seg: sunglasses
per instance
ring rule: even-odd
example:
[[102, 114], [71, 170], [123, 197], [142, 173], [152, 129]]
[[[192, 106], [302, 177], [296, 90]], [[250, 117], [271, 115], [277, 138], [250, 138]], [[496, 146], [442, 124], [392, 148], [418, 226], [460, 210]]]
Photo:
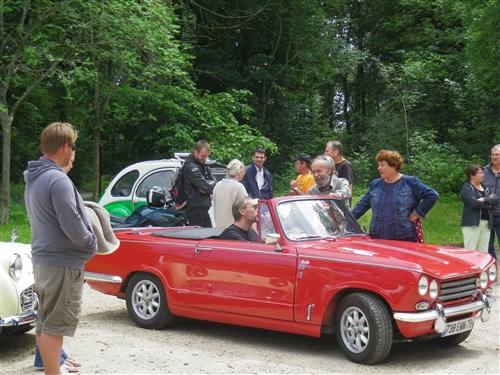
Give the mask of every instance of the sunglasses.
[[71, 144], [70, 146], [74, 152], [75, 148], [76, 150], [76, 144]]

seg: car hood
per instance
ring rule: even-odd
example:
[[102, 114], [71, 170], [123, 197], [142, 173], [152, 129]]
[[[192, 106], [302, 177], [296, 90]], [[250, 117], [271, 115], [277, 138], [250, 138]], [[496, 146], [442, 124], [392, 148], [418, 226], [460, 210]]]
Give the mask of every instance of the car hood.
[[405, 269], [421, 272], [441, 278], [451, 278], [457, 275], [476, 274], [493, 262], [493, 258], [488, 254], [456, 247], [421, 244], [399, 241], [375, 240], [364, 237], [359, 239], [341, 239], [326, 241], [322, 241], [314, 246], [305, 246], [298, 249], [299, 257], [320, 257], [345, 262]]

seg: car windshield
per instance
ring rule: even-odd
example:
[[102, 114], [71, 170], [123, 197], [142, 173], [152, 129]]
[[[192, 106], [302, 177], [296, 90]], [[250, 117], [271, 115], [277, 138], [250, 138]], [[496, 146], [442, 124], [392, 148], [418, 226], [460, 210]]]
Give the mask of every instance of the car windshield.
[[365, 234], [359, 225], [342, 202], [333, 199], [324, 198], [297, 200], [278, 203], [277, 210], [279, 221], [284, 233], [289, 239], [297, 241], [300, 240], [330, 238], [344, 236], [361, 235]]

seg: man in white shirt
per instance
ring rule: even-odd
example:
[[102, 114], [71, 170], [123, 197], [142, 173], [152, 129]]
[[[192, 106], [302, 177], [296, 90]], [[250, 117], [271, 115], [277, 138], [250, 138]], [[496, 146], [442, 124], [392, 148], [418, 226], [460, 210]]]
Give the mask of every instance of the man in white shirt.
[[266, 150], [259, 147], [255, 149], [252, 158], [253, 162], [247, 166], [245, 175], [241, 182], [244, 185], [247, 192], [252, 198], [264, 200], [273, 198], [272, 179], [272, 175], [264, 166], [264, 164], [267, 159]]

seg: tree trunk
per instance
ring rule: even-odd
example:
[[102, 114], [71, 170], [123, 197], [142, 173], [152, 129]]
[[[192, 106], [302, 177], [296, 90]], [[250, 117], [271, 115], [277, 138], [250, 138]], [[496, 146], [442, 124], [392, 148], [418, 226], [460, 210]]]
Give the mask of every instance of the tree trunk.
[[94, 147], [93, 158], [94, 156], [93, 167], [94, 171], [93, 176], [93, 193], [92, 197], [93, 201], [97, 202], [99, 197], [100, 189], [100, 143], [101, 133], [99, 125], [96, 125], [94, 132]]
[[9, 218], [10, 190], [10, 175], [11, 153], [11, 149], [12, 127], [13, 117], [6, 112], [0, 112], [0, 120], [2, 127], [3, 136], [2, 159], [2, 194], [1, 205], [0, 224], [4, 225], [8, 224]]

